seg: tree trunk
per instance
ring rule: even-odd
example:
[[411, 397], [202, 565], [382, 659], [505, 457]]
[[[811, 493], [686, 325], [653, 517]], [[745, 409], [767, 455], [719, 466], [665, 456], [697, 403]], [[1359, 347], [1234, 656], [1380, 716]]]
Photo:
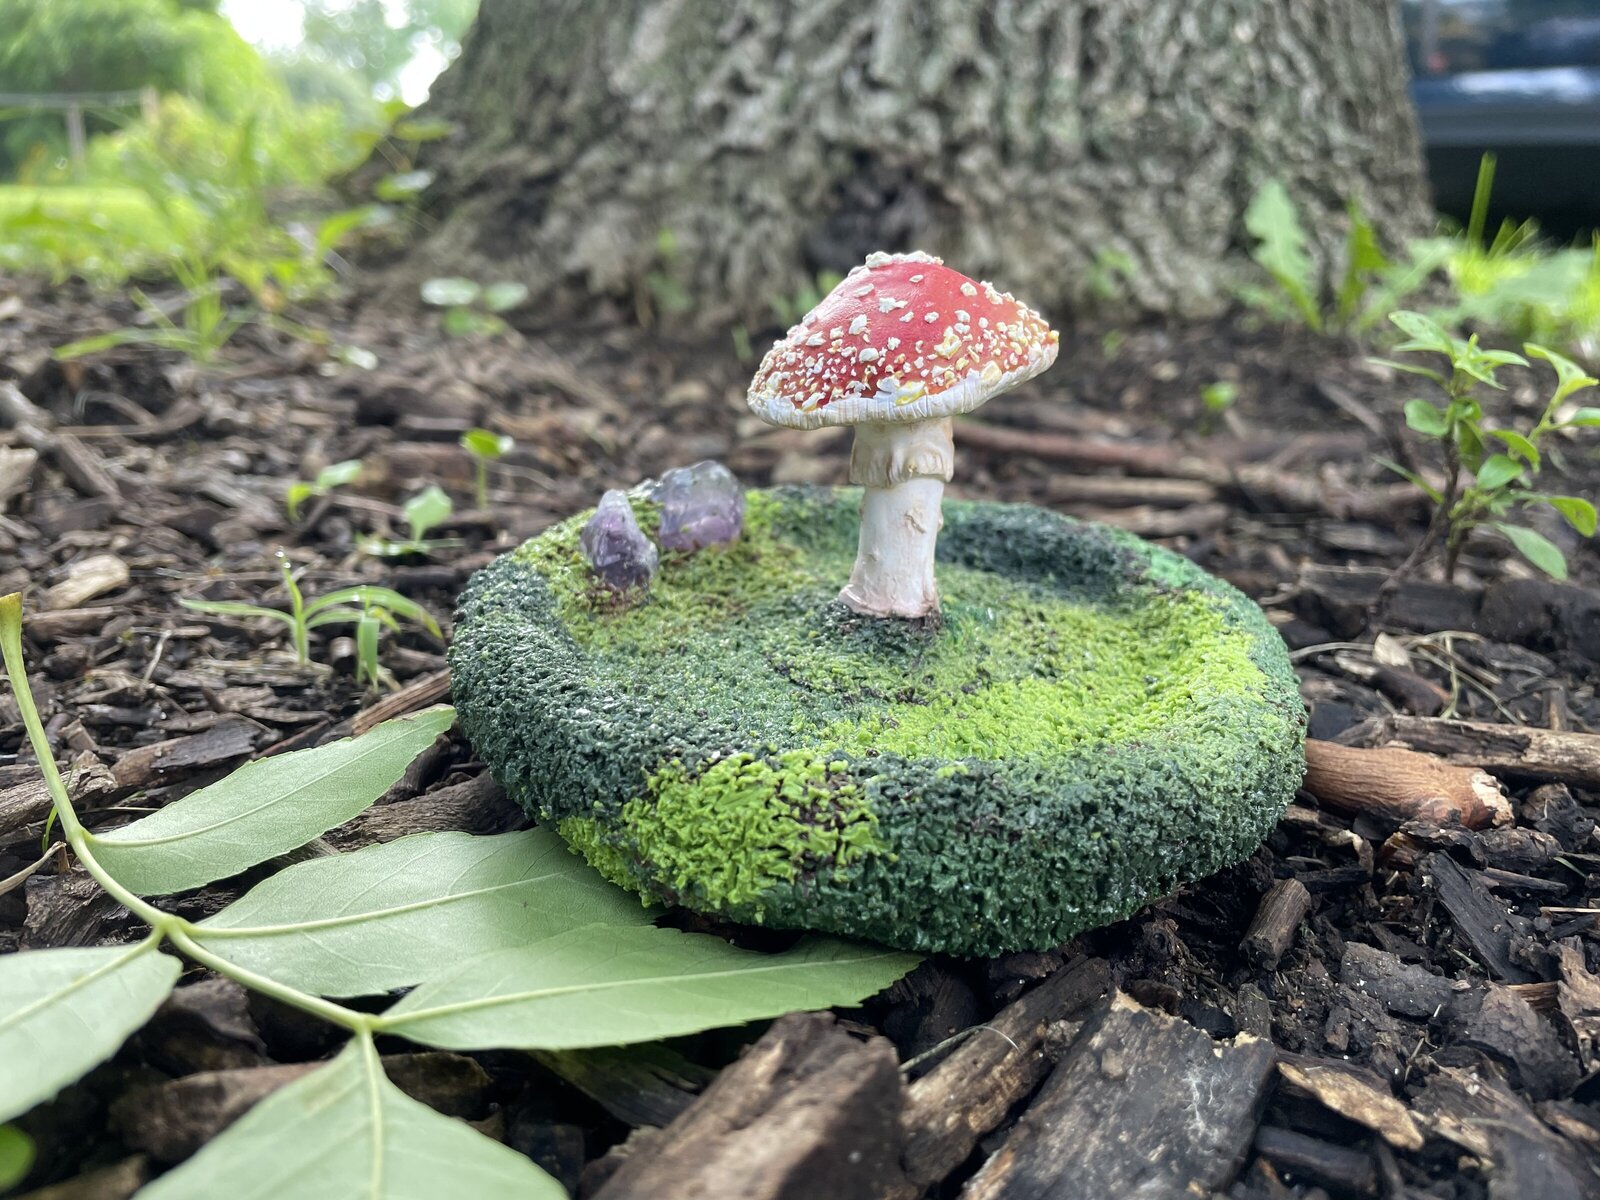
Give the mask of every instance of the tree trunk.
[[1224, 306], [1237, 279], [1244, 207], [1267, 178], [1285, 182], [1331, 273], [1349, 198], [1390, 235], [1416, 232], [1427, 218], [1426, 189], [1393, 0], [559, 0], [485, 0], [460, 58], [438, 82], [425, 114], [455, 121], [456, 134], [427, 148], [423, 164], [439, 173], [426, 201], [440, 223], [412, 261], [418, 271], [526, 280], [540, 301], [620, 300], [642, 313], [762, 327], [789, 316], [821, 272], [846, 270], [874, 250], [924, 249], [1007, 288], [1053, 316], [1121, 299], [1149, 312], [1198, 314]]

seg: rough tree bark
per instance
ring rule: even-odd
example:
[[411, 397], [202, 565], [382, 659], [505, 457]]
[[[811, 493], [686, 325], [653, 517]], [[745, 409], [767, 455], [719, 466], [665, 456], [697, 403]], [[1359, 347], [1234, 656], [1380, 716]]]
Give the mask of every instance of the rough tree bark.
[[1102, 302], [1109, 289], [1149, 312], [1203, 313], [1227, 301], [1247, 202], [1266, 178], [1281, 178], [1326, 246], [1338, 238], [1348, 197], [1389, 233], [1415, 231], [1426, 218], [1426, 190], [1393, 0], [623, 0], [485, 0], [460, 58], [437, 83], [426, 113], [455, 121], [457, 133], [432, 147], [423, 164], [439, 172], [426, 200], [441, 223], [413, 260], [416, 270], [524, 278], [544, 300], [615, 298], [654, 310], [675, 309], [704, 326], [731, 319], [770, 324], [774, 299], [796, 296], [824, 270], [845, 270], [873, 250], [927, 249], [974, 275], [991, 276], [1052, 315]]

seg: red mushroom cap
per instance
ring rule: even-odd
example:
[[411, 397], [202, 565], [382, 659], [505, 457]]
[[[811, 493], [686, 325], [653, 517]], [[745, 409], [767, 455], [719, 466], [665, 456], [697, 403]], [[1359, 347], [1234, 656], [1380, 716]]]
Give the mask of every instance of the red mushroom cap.
[[1045, 370], [1056, 358], [1059, 336], [1039, 315], [1010, 295], [944, 266], [940, 259], [918, 252], [899, 255], [876, 253], [856, 268], [766, 354], [751, 384], [747, 400], [752, 410], [770, 423], [801, 428], [874, 422], [922, 421], [972, 411], [993, 396]]

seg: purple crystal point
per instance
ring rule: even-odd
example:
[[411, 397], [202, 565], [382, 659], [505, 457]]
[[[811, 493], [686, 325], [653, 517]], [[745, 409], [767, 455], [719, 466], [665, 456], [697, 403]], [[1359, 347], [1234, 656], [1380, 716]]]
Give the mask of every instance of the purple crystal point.
[[741, 532], [745, 503], [744, 491], [736, 477], [721, 463], [706, 459], [689, 467], [673, 469], [665, 473], [654, 491], [654, 497], [662, 506], [659, 539], [664, 548], [677, 551], [695, 551], [711, 545], [735, 541]]
[[580, 541], [585, 556], [600, 579], [613, 589], [620, 590], [647, 586], [655, 573], [658, 561], [657, 549], [641, 531], [625, 492], [611, 489], [604, 494], [594, 514], [581, 530]]

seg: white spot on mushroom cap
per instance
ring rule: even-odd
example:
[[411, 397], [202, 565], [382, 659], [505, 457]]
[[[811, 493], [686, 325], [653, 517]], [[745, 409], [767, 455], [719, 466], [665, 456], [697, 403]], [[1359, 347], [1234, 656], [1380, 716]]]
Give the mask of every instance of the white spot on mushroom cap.
[[868, 323], [868, 317], [864, 314], [858, 314], [852, 321], [849, 327], [849, 333], [852, 335], [860, 335], [867, 329]]

